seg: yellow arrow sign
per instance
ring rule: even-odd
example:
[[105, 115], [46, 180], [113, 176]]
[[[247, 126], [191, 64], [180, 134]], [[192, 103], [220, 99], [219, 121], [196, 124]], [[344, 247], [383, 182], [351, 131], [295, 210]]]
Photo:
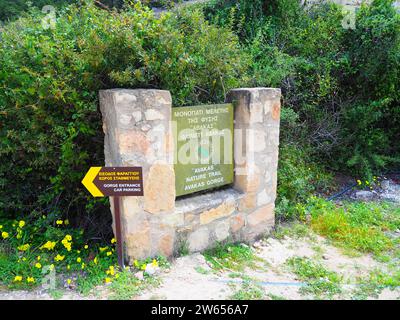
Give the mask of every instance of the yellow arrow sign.
[[94, 197], [104, 197], [104, 195], [97, 187], [93, 182], [102, 168], [103, 167], [91, 167], [85, 176], [82, 181], [82, 183], [92, 195]]

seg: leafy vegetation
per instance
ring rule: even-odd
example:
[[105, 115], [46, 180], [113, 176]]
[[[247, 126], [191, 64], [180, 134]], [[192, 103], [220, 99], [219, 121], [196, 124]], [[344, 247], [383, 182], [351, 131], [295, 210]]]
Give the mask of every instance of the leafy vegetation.
[[247, 267], [253, 268], [256, 264], [257, 258], [253, 251], [251, 247], [243, 244], [236, 245], [230, 244], [224, 245], [218, 245], [215, 249], [207, 250], [204, 254], [206, 260], [210, 262], [215, 270], [220, 270], [227, 269], [233, 271], [243, 271]]
[[310, 293], [318, 297], [322, 297], [324, 294], [331, 298], [335, 295], [340, 293], [341, 291], [340, 285], [341, 277], [334, 272], [327, 270], [324, 266], [309, 259], [309, 258], [294, 257], [287, 260], [287, 264], [290, 268], [299, 278], [301, 280], [306, 282], [306, 286], [301, 288], [302, 293]]
[[364, 5], [356, 14], [356, 29], [347, 29], [342, 26], [344, 15], [340, 7], [328, 2], [304, 7], [299, 1], [283, 0], [273, 0], [237, 1], [221, 0], [212, 2], [205, 10], [208, 18], [220, 25], [230, 25], [240, 38], [243, 45], [252, 57], [251, 83], [255, 86], [266, 86], [281, 87], [284, 95], [284, 107], [282, 145], [297, 143], [302, 149], [308, 151], [309, 157], [329, 168], [367, 177], [390, 166], [398, 165], [400, 157], [398, 141], [400, 129], [399, 104], [400, 38], [400, 16], [389, 0], [374, 0], [371, 6]]
[[118, 87], [167, 89], [171, 91], [175, 106], [222, 101], [226, 90], [239, 85], [246, 59], [240, 51], [237, 39], [228, 29], [215, 27], [205, 21], [200, 11], [183, 11], [179, 16], [167, 15], [157, 18], [147, 9], [138, 4], [119, 13], [100, 9], [90, 3], [84, 6], [70, 6], [58, 11], [56, 29], [44, 29], [41, 24], [43, 13], [34, 11], [29, 15], [5, 26], [0, 47], [0, 112], [2, 125], [0, 129], [0, 217], [16, 218], [22, 216], [49, 214], [70, 219], [71, 224], [82, 226], [105, 238], [111, 230], [108, 206], [104, 201], [93, 200], [81, 186], [80, 181], [90, 166], [104, 163], [103, 138], [97, 95], [99, 89]]
[[260, 285], [253, 281], [249, 280], [244, 280], [241, 286], [241, 288], [234, 293], [231, 298], [234, 300], [263, 300], [265, 297], [265, 293], [263, 289]]
[[387, 235], [387, 231], [397, 230], [400, 226], [400, 208], [390, 204], [368, 203], [346, 203], [339, 205], [333, 203], [313, 196], [306, 206], [299, 207], [299, 215], [304, 217], [308, 213], [311, 217], [311, 228], [317, 233], [332, 240], [337, 244], [343, 247], [377, 255], [381, 255], [395, 248], [396, 240]]

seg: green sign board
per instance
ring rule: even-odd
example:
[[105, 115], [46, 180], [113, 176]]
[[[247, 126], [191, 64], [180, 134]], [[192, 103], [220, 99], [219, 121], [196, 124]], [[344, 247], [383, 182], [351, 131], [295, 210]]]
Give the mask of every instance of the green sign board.
[[176, 186], [176, 195], [180, 196], [189, 194], [230, 184], [233, 182], [233, 104], [220, 104], [218, 105], [209, 105], [188, 107], [172, 108], [173, 113], [172, 117], [175, 142], [175, 164]]

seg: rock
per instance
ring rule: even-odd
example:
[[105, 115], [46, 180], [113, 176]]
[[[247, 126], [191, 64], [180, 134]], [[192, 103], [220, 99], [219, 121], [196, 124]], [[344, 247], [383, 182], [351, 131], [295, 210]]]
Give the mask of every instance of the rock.
[[322, 257], [324, 260], [329, 260], [330, 258], [327, 254], [323, 254]]
[[160, 112], [156, 110], [152, 109], [148, 109], [150, 110], [146, 110], [145, 113], [146, 120], [151, 121], [157, 120], [161, 120], [164, 119], [164, 115]]
[[216, 208], [207, 211], [200, 214], [200, 223], [203, 224], [207, 224], [215, 220], [219, 219], [223, 217], [226, 217], [232, 214], [235, 210], [235, 202], [233, 201], [227, 201], [223, 203], [223, 204]]
[[253, 213], [248, 216], [248, 225], [251, 227], [255, 227], [261, 224], [262, 222], [271, 221], [271, 225], [273, 223], [274, 217], [274, 206], [272, 205], [267, 205], [258, 209]]
[[149, 275], [151, 276], [157, 274], [160, 270], [161, 269], [157, 266], [154, 266], [154, 265], [150, 263], [151, 264], [147, 264], [146, 267], [145, 272]]
[[388, 190], [390, 187], [390, 181], [388, 180], [383, 180], [381, 183], [381, 188], [384, 190]]
[[189, 235], [188, 239], [189, 245], [189, 251], [192, 252], [201, 251], [207, 248], [207, 247], [209, 243], [209, 232], [207, 228], [200, 228], [195, 231]]
[[371, 201], [375, 196], [375, 195], [373, 192], [369, 191], [360, 190], [362, 191], [357, 191], [354, 196], [356, 197], [354, 198], [364, 201]]
[[134, 276], [138, 279], [142, 281], [143, 279], [144, 281], [144, 272], [142, 271], [140, 271], [134, 274]]

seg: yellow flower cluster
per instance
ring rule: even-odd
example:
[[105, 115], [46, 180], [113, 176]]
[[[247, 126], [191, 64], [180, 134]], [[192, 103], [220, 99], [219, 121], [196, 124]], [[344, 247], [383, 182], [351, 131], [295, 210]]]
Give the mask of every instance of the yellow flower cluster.
[[3, 239], [7, 239], [9, 237], [9, 233], [4, 231], [3, 230], [2, 234], [1, 234]]
[[110, 266], [108, 270], [106, 272], [107, 276], [108, 275], [114, 276], [115, 274], [115, 270], [114, 266]]
[[57, 255], [54, 259], [56, 262], [63, 261], [65, 257], [66, 256], [63, 256], [59, 254], [57, 254]]
[[67, 250], [67, 251], [71, 251], [72, 247], [72, 236], [70, 235], [66, 235], [62, 241], [61, 241], [64, 246]]
[[25, 245], [18, 246], [18, 250], [21, 251], [26, 251], [30, 248], [30, 244], [23, 244]]
[[56, 244], [56, 242], [51, 241], [47, 241], [45, 244], [40, 247], [40, 249], [46, 249], [50, 251], [51, 250], [53, 250]]

